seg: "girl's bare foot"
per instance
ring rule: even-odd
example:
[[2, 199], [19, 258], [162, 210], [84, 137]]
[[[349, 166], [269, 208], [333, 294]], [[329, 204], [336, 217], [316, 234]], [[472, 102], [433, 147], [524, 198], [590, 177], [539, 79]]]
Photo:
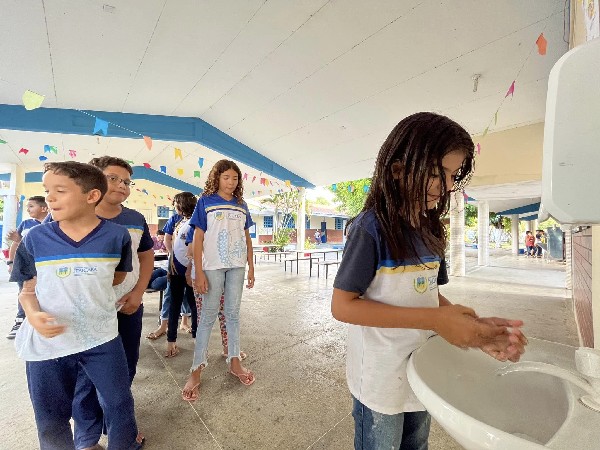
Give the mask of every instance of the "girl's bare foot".
[[248, 386], [254, 383], [255, 379], [254, 373], [250, 370], [242, 366], [240, 360], [237, 358], [233, 358], [230, 360], [230, 364], [229, 373], [230, 373], [239, 379], [240, 382], [245, 385]]
[[162, 320], [160, 325], [158, 328], [147, 335], [146, 338], [151, 340], [155, 340], [159, 338], [167, 333], [168, 322], [166, 320]]
[[178, 347], [175, 342], [168, 342], [167, 349], [167, 350], [164, 356], [168, 358], [176, 356], [180, 351]]
[[185, 401], [193, 401], [197, 400], [199, 396], [199, 392], [201, 373], [202, 368], [200, 366], [199, 368], [191, 372], [182, 391], [182, 399]]

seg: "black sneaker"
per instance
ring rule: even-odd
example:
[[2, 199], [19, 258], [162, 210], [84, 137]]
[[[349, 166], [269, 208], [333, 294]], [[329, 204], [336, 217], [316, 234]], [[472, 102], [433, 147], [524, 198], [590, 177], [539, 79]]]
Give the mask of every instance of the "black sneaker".
[[22, 321], [15, 321], [14, 325], [13, 326], [7, 336], [6, 335], [7, 339], [14, 339], [16, 335], [16, 334], [20, 327], [22, 323]]

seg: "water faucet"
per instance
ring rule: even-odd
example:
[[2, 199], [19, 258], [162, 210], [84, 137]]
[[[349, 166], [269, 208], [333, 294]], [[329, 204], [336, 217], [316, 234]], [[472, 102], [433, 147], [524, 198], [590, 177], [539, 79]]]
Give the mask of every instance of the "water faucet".
[[585, 406], [597, 412], [600, 412], [600, 350], [584, 347], [579, 347], [575, 353], [575, 362], [579, 375], [569, 370], [550, 364], [532, 361], [525, 361], [509, 365], [496, 370], [496, 375], [503, 376], [510, 373], [519, 372], [537, 372], [555, 376], [570, 382], [589, 394], [581, 397], [579, 400]]

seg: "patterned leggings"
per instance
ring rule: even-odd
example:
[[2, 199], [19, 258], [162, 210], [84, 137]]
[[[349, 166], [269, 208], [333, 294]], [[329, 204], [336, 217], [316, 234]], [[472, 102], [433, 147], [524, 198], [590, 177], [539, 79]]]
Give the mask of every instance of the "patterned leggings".
[[[219, 310], [218, 315], [223, 349], [227, 348], [228, 344], [228, 337], [226, 329], [226, 325], [224, 313], [224, 296], [222, 293], [221, 297]], [[202, 307], [203, 295], [194, 290], [194, 294], [196, 302], [197, 310], [197, 318], [198, 324], [200, 324], [201, 312]]]

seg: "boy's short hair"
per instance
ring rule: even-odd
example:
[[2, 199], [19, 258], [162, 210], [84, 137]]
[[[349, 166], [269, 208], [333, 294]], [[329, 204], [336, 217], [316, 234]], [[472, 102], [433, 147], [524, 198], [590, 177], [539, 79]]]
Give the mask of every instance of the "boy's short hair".
[[166, 234], [165, 231], [161, 230], [157, 230], [157, 233], [155, 234], [160, 235], [164, 235]]
[[106, 177], [100, 169], [92, 165], [73, 161], [66, 161], [62, 162], [44, 163], [44, 173], [49, 171], [55, 174], [66, 176], [74, 181], [77, 185], [81, 187], [83, 193], [87, 193], [96, 188], [102, 193], [98, 203], [102, 200], [108, 189], [108, 183]]
[[28, 198], [28, 201], [32, 201], [37, 203], [39, 206], [43, 207], [47, 207], [46, 201], [44, 196], [32, 196]]
[[107, 167], [112, 166], [116, 166], [121, 167], [127, 170], [131, 176], [133, 174], [133, 170], [131, 166], [128, 162], [121, 158], [106, 155], [98, 158], [94, 158], [88, 163], [98, 168], [103, 172]]

